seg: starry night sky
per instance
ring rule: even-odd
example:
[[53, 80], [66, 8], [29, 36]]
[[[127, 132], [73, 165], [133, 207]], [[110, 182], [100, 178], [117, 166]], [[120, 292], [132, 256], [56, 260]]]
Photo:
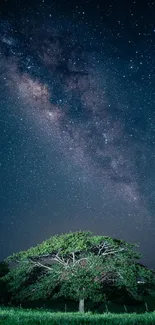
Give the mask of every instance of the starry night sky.
[[95, 233], [124, 239], [130, 242], [138, 242], [143, 256], [143, 262], [150, 267], [155, 268], [154, 254], [155, 242], [154, 236], [155, 232], [155, 25], [154, 21], [155, 9], [155, 1], [151, 0], [143, 2], [134, 0], [128, 2], [118, 1], [55, 1], [42, 0], [34, 1], [6, 1], [0, 3], [0, 108], [1, 112], [0, 123], [0, 260], [15, 252], [34, 246], [52, 235], [72, 231], [89, 229]]

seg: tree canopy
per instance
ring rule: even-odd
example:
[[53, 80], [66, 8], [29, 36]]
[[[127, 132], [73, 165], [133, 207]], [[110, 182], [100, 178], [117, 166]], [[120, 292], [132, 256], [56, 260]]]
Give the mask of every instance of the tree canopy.
[[10, 271], [5, 277], [9, 284], [9, 288], [15, 297], [21, 301], [25, 299], [32, 300], [42, 298], [56, 298], [62, 296], [78, 300], [80, 311], [84, 311], [84, 300], [88, 299], [97, 301], [104, 300], [105, 296], [105, 288], [108, 284], [109, 287], [125, 288], [134, 297], [138, 296], [138, 278], [142, 278], [146, 282], [154, 281], [153, 273], [150, 270], [142, 268], [138, 262], [141, 256], [135, 249], [137, 245], [128, 243], [123, 240], [116, 239], [106, 236], [94, 236], [90, 231], [80, 231], [77, 232], [53, 236], [42, 243], [25, 251], [20, 252], [7, 258], [7, 262], [12, 264]]

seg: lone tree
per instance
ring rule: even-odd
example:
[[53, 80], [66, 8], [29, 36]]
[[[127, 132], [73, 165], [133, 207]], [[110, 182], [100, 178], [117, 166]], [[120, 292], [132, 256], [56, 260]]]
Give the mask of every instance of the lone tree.
[[137, 279], [142, 277], [145, 282], [152, 281], [153, 277], [152, 272], [148, 270], [141, 269], [138, 263], [140, 256], [135, 250], [135, 244], [129, 244], [124, 241], [105, 236], [95, 236], [89, 231], [84, 232], [80, 231], [78, 232], [53, 236], [37, 246], [10, 256], [6, 261], [13, 264], [5, 278], [9, 285], [9, 288], [13, 295], [20, 300], [32, 300], [46, 298], [56, 298], [61, 296], [79, 300], [79, 311], [84, 313], [84, 303], [86, 299], [97, 301], [103, 301], [105, 297], [104, 292], [104, 287], [108, 285], [126, 289], [129, 293], [135, 297], [138, 295], [138, 283]]

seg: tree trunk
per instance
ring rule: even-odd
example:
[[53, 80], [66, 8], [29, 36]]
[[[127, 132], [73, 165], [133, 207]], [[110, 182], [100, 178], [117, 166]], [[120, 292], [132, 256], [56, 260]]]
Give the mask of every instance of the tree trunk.
[[84, 313], [84, 299], [80, 299], [79, 302], [79, 312]]

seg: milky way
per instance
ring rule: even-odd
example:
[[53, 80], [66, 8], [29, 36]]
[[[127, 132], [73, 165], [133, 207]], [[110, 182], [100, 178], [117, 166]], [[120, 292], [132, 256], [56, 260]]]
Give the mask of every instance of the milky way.
[[119, 78], [114, 77], [111, 65], [104, 54], [97, 53], [94, 49], [88, 50], [87, 46], [79, 42], [78, 31], [66, 30], [62, 22], [60, 29], [57, 23], [55, 28], [48, 22], [32, 28], [26, 28], [24, 23], [21, 27], [20, 35], [14, 35], [10, 25], [3, 21], [1, 25], [1, 75], [10, 95], [24, 108], [25, 117], [27, 115], [36, 123], [39, 136], [49, 139], [55, 137], [58, 143], [57, 150], [62, 151], [70, 163], [77, 165], [80, 169], [81, 180], [87, 182], [93, 188], [97, 188], [104, 195], [106, 190], [111, 200], [118, 201], [120, 205], [127, 204], [129, 209], [128, 214], [129, 218], [136, 218], [139, 228], [148, 225], [151, 217], [148, 207], [147, 199], [144, 193], [145, 182], [141, 183], [141, 167], [143, 163], [147, 146], [136, 134], [131, 132], [128, 127], [130, 112], [133, 108], [126, 96], [126, 90], [119, 83]]

